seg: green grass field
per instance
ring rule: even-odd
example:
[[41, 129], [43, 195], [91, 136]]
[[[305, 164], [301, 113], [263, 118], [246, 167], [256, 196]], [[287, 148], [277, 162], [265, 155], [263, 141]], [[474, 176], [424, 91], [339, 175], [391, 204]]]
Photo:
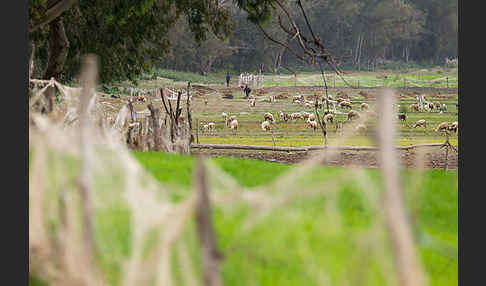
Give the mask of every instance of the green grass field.
[[[221, 269], [225, 285], [320, 285], [324, 280], [336, 285], [393, 285], [393, 261], [383, 227], [372, 230], [373, 225], [381, 225], [380, 205], [374, 205], [361, 184], [352, 177], [353, 169], [320, 166], [298, 179], [298, 192], [307, 188], [320, 188], [325, 190], [328, 183], [337, 182], [336, 192], [309, 197], [301, 196], [276, 209], [247, 231], [242, 228], [243, 221], [252, 213], [245, 204], [238, 204], [230, 209], [213, 206], [213, 220], [219, 248], [224, 256]], [[457, 171], [426, 170], [421, 177], [419, 171], [403, 169], [402, 173], [407, 207], [411, 220], [414, 224], [414, 235], [418, 245], [418, 253], [430, 281], [430, 286], [458, 285], [458, 220]], [[100, 251], [98, 262], [109, 285], [117, 285], [121, 274], [119, 259], [130, 254], [130, 212], [122, 203], [95, 213], [95, 238]], [[187, 196], [192, 182], [193, 157], [171, 154], [144, 152], [134, 152], [136, 159], [159, 181], [172, 189], [172, 199], [177, 201]], [[270, 184], [281, 174], [291, 169], [291, 165], [232, 158], [213, 158], [212, 161], [229, 174], [240, 184], [248, 188], [257, 188]], [[190, 225], [183, 235], [180, 242], [188, 246], [192, 261], [198, 262], [198, 248], [194, 225]], [[380, 175], [379, 170], [363, 169], [364, 174], [379, 187]], [[30, 276], [30, 285], [48, 285]], [[181, 282], [180, 271], [177, 267], [173, 269], [176, 281]], [[381, 194], [381, 187], [365, 190], [375, 194]], [[98, 185], [100, 194], [109, 195], [103, 185]], [[365, 240], [368, 234], [373, 235], [370, 242]]]
[[[354, 279], [363, 279], [362, 285], [387, 285], [381, 272], [377, 256], [369, 254], [364, 263], [361, 251], [357, 251], [355, 239], [368, 230], [376, 216], [371, 209], [360, 186], [353, 179], [341, 182], [336, 195], [338, 211], [342, 226], [334, 227], [327, 214], [325, 201], [330, 197], [322, 195], [317, 198], [301, 198], [274, 212], [249, 233], [240, 230], [241, 222], [248, 213], [245, 207], [229, 212], [224, 212], [216, 207], [214, 211], [214, 221], [219, 244], [225, 258], [222, 269], [225, 285], [317, 285], [316, 277], [312, 277], [312, 269], [326, 269], [333, 285], [343, 285], [348, 282], [355, 283]], [[457, 239], [457, 171], [447, 172], [439, 170], [427, 170], [420, 182], [413, 182], [416, 175], [415, 171], [403, 170], [408, 207], [416, 221], [415, 230], [416, 238], [419, 242], [419, 252], [430, 279], [430, 285], [458, 285]], [[241, 184], [247, 187], [254, 187], [270, 183], [280, 174], [292, 167], [275, 163], [231, 158], [216, 158], [212, 159]], [[138, 159], [159, 181], [190, 185], [192, 170], [192, 157], [149, 153], [135, 153]], [[309, 183], [318, 178], [323, 182], [342, 176], [350, 176], [351, 169], [328, 167], [320, 167], [300, 180]], [[379, 179], [379, 173], [375, 170], [365, 170], [376, 183]], [[186, 170], [178, 173], [167, 171], [174, 168]], [[364, 272], [360, 274], [352, 272], [360, 268]], [[412, 190], [417, 183], [419, 191]], [[385, 260], [390, 259], [388, 251]], [[359, 278], [355, 275], [364, 275]]]

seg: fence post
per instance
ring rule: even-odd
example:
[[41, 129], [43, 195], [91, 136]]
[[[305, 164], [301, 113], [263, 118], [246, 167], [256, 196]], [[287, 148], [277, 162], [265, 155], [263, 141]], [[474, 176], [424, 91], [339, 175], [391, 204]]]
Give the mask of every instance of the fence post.
[[202, 285], [207, 286], [219, 286], [223, 285], [221, 278], [220, 265], [222, 258], [221, 253], [217, 247], [216, 243], [216, 239], [211, 218], [211, 208], [209, 194], [210, 192], [207, 179], [206, 170], [203, 159], [199, 156], [196, 157], [194, 178], [196, 190], [198, 193], [198, 197], [195, 216], [196, 216], [196, 228], [199, 241], [201, 246], [200, 253], [201, 260], [203, 281]]
[[199, 119], [196, 119], [196, 141], [198, 145], [199, 143], [199, 134], [198, 136], [199, 130]]
[[447, 75], [446, 80], [447, 88], [449, 88], [448, 80], [448, 76]]

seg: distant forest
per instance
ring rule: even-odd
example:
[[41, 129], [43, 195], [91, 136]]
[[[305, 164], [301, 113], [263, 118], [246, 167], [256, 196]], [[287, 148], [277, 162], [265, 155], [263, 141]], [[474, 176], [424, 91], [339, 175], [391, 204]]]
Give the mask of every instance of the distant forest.
[[[456, 58], [458, 42], [458, 17], [457, 0], [312, 0], [302, 2], [314, 32], [322, 39], [327, 50], [331, 52], [341, 66], [365, 70], [372, 68], [377, 64], [392, 63], [443, 64], [446, 58]], [[308, 66], [283, 48], [266, 38], [256, 25], [247, 20], [247, 13], [230, 3], [230, 36], [223, 40], [211, 33], [198, 45], [194, 38], [185, 19], [181, 18], [168, 34], [171, 44], [169, 55], [158, 66], [164, 68], [182, 71], [196, 72], [204, 75], [215, 70], [228, 70], [238, 72], [254, 72], [263, 64], [265, 72], [275, 72], [278, 67], [301, 68]], [[270, 36], [283, 42], [291, 40], [281, 28], [277, 16], [263, 26]], [[305, 20], [300, 14], [295, 1], [287, 1], [299, 27], [308, 35]], [[289, 47], [293, 47], [298, 50], [296, 41], [290, 41]]]
[[[279, 7], [286, 6], [285, 11], [291, 14], [302, 34], [309, 35], [308, 27], [297, 0], [114, 0], [107, 1], [90, 0], [29, 0], [29, 72], [32, 77], [49, 79], [53, 77], [62, 81], [71, 81], [78, 72], [82, 56], [89, 53], [98, 55], [100, 62], [100, 82], [110, 82], [136, 78], [156, 67], [189, 72], [195, 72], [205, 75], [213, 71], [254, 72], [263, 67], [265, 72], [317, 68], [298, 59], [289, 49], [304, 52], [298, 47], [297, 38], [283, 30], [290, 27], [289, 19]], [[446, 58], [457, 58], [458, 9], [456, 0], [301, 0], [302, 5], [313, 31], [323, 44], [325, 52], [331, 54], [336, 63], [343, 68], [370, 69], [387, 63], [417, 65], [443, 64]], [[274, 42], [287, 43], [288, 49]]]

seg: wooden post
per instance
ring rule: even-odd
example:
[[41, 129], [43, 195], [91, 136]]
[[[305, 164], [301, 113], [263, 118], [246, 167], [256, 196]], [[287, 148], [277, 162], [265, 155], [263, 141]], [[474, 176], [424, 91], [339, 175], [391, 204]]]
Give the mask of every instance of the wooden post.
[[195, 180], [196, 190], [199, 197], [196, 210], [196, 221], [197, 231], [200, 243], [201, 259], [203, 282], [203, 286], [223, 286], [220, 273], [220, 263], [222, 256], [216, 246], [216, 242], [212, 226], [211, 217], [211, 209], [209, 195], [209, 190], [206, 178], [206, 172], [203, 160], [199, 155], [196, 160]]
[[161, 149], [162, 144], [161, 131], [159, 125], [160, 113], [160, 109], [155, 107], [154, 107], [151, 102], [148, 106], [149, 111], [150, 110], [151, 114], [150, 116], [152, 124], [154, 143], [153, 149], [156, 151], [160, 151]]
[[445, 146], [446, 150], [445, 159], [445, 164], [444, 168], [447, 172], [448, 168], [448, 155], [450, 143], [449, 140], [449, 131], [446, 130], [446, 141]]
[[86, 249], [89, 261], [94, 258], [94, 250], [95, 246], [94, 242], [92, 188], [92, 176], [91, 172], [92, 164], [92, 142], [91, 123], [88, 110], [89, 103], [93, 95], [92, 91], [96, 84], [96, 80], [98, 75], [97, 66], [97, 58], [92, 55], [88, 55], [83, 60], [83, 65], [80, 79], [82, 87], [80, 99], [79, 112], [79, 121], [80, 125], [79, 129], [80, 135], [81, 161], [79, 181], [79, 190], [81, 195], [83, 206], [84, 232], [84, 240], [86, 244]]
[[447, 88], [449, 88], [448, 79], [448, 75], [446, 78], [446, 84]]
[[276, 142], [274, 136], [273, 123], [271, 123], [271, 132], [274, 148], [276, 146]]
[[[189, 127], [190, 139], [189, 144], [194, 142], [193, 130], [192, 121], [192, 112], [190, 106], [190, 82], [188, 82], [187, 89], [187, 99], [186, 104], [187, 116]], [[199, 126], [196, 127], [199, 128]]]
[[198, 136], [199, 130], [199, 121], [200, 120], [196, 119], [196, 141], [198, 145], [199, 143], [199, 134]]
[[316, 114], [319, 124], [323, 133], [324, 140], [325, 138], [324, 145], [326, 146], [328, 145], [328, 141], [327, 130], [326, 121], [325, 123], [322, 119], [322, 122], [318, 111], [318, 100], [316, 97], [315, 102], [315, 110]]
[[384, 222], [389, 234], [392, 253], [394, 259], [396, 271], [398, 275], [398, 285], [403, 286], [422, 286], [426, 284], [426, 280], [418, 258], [412, 230], [408, 222], [403, 200], [403, 194], [399, 168], [400, 166], [394, 145], [396, 134], [396, 130], [394, 124], [394, 115], [392, 109], [395, 98], [392, 91], [387, 90], [377, 98], [377, 103], [380, 116], [378, 123], [377, 133], [378, 159], [382, 175], [382, 180], [384, 188], [383, 199]]

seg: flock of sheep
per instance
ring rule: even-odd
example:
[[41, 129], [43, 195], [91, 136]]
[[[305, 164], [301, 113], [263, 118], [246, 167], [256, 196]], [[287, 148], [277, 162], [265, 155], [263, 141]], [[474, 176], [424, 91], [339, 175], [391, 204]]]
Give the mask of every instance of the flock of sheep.
[[[323, 96], [316, 101], [312, 100], [306, 100], [303, 95], [292, 97], [292, 102], [310, 108], [315, 106], [316, 103], [320, 109], [325, 104], [329, 106], [329, 110], [324, 111], [324, 116], [322, 120], [327, 124], [334, 124], [334, 114], [343, 114], [343, 111], [338, 111], [337, 107], [344, 111], [346, 109], [351, 109], [347, 113], [346, 121], [352, 121], [361, 117], [360, 113], [365, 112], [372, 117], [377, 117], [377, 113], [370, 109], [369, 104], [364, 102], [360, 104], [360, 112], [357, 111], [353, 110], [349, 98], [338, 97], [334, 100], [330, 94], [327, 98]], [[304, 120], [306, 123], [306, 127], [313, 129], [315, 131], [318, 127], [315, 114], [304, 111], [291, 113], [280, 111], [278, 115], [280, 121]], [[272, 129], [272, 126], [275, 122], [275, 118], [269, 111], [263, 114], [263, 121], [260, 126], [263, 131], [268, 131]], [[233, 130], [238, 130], [238, 122], [235, 115], [229, 116], [223, 111], [222, 116], [226, 126]], [[456, 121], [450, 124], [447, 122], [441, 122], [435, 131], [452, 131], [456, 133], [458, 128], [458, 122]], [[442, 114], [447, 108], [446, 104], [437, 103], [427, 103], [423, 106], [425, 110], [431, 112], [434, 108]], [[426, 121], [423, 119], [416, 121], [410, 128], [422, 127], [426, 128]], [[215, 130], [215, 122], [210, 122], [203, 125], [204, 131], [208, 131]], [[367, 129], [366, 125], [361, 123], [354, 128], [358, 131], [363, 131]], [[255, 97], [251, 96], [248, 99], [250, 107], [254, 107], [256, 103]], [[398, 120], [406, 121], [406, 114], [398, 113]], [[419, 105], [414, 103], [410, 105], [410, 109], [419, 111]], [[269, 102], [275, 102], [275, 96], [271, 96]], [[337, 127], [343, 125], [339, 124]]]

